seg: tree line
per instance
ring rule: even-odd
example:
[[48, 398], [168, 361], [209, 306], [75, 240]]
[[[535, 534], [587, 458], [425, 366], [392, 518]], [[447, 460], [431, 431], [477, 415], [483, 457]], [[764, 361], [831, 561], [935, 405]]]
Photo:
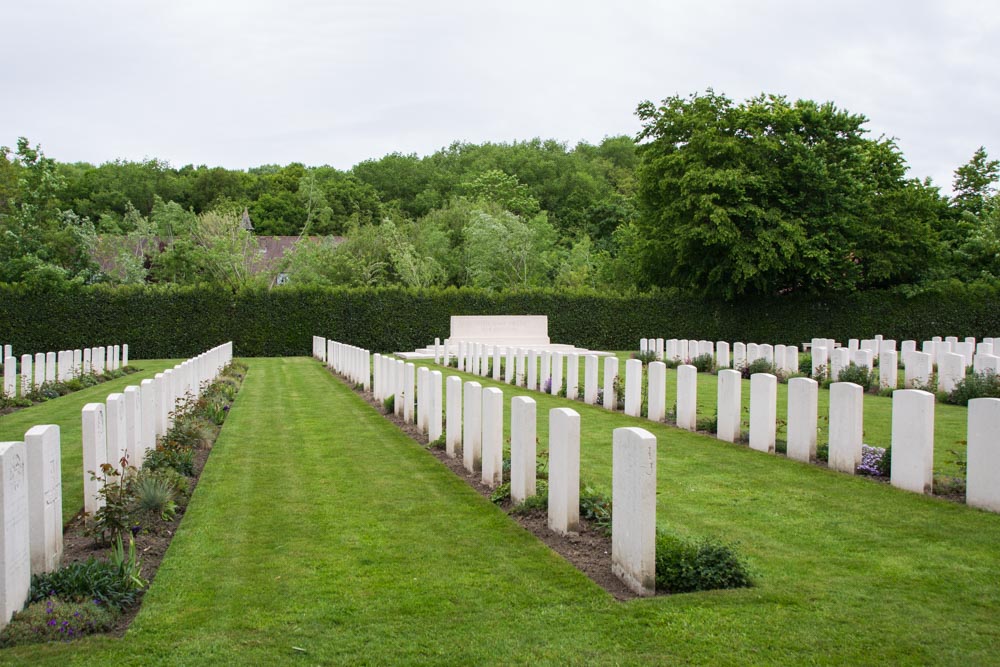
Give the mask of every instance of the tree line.
[[[240, 170], [188, 165], [177, 169], [158, 159], [98, 164], [56, 162], [23, 137], [14, 149], [0, 148], [0, 283], [212, 283], [230, 287], [273, 282], [275, 272], [286, 274], [289, 284], [329, 286], [471, 286], [501, 290], [540, 287], [626, 292], [669, 286], [712, 297], [838, 292], [897, 287], [908, 289], [943, 281], [996, 281], [1000, 276], [1000, 205], [996, 188], [1000, 166], [981, 146], [955, 173], [952, 196], [944, 196], [932, 182], [909, 177], [904, 156], [891, 138], [867, 136], [865, 117], [829, 104], [764, 95], [738, 102], [711, 91], [639, 104], [640, 135], [609, 137], [597, 144], [534, 140], [510, 143], [455, 144], [424, 157], [394, 153], [344, 170], [293, 163]], [[302, 237], [280, 264], [263, 273], [254, 234]], [[113, 270], [102, 271], [96, 259], [113, 255]], [[244, 208], [251, 214], [253, 233], [240, 226]]]

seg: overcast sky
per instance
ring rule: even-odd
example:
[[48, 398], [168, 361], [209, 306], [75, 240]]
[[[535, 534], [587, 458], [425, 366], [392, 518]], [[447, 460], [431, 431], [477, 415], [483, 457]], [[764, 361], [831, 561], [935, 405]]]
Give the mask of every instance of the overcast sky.
[[1, 8], [0, 144], [12, 146], [23, 135], [59, 161], [161, 158], [176, 166], [192, 163], [239, 168], [292, 161], [347, 168], [362, 160], [394, 152], [428, 154], [457, 140], [474, 142], [553, 138], [573, 144], [637, 131], [636, 104], [711, 88], [739, 101], [762, 92], [826, 101], [868, 117], [871, 134], [895, 136], [911, 167], [910, 176], [927, 177], [948, 190], [955, 167], [966, 162], [979, 145], [1000, 157], [1000, 1], [827, 1], [611, 2], [382, 0], [361, 2], [305, 0], [159, 0], [153, 1], [3, 0]]

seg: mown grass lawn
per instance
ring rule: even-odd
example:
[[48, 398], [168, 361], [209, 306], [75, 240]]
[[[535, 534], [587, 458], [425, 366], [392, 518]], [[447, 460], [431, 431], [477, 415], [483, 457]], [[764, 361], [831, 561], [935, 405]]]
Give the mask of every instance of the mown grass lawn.
[[108, 394], [122, 391], [127, 386], [140, 384], [143, 379], [151, 378], [157, 373], [176, 364], [177, 360], [131, 360], [130, 365], [141, 370], [135, 373], [34, 405], [0, 417], [0, 441], [19, 441], [24, 439], [24, 434], [35, 425], [56, 424], [60, 427], [63, 493], [63, 519], [67, 524], [83, 506], [82, 417], [82, 408], [88, 403], [105, 401]]
[[[76, 644], [27, 647], [0, 652], [0, 661], [24, 664], [666, 664], [989, 664], [998, 661], [1000, 600], [1000, 517], [802, 464], [582, 404], [582, 477], [610, 489], [611, 430], [622, 425], [642, 425], [659, 436], [658, 523], [692, 536], [713, 535], [738, 542], [758, 574], [757, 588], [671, 596], [619, 604], [519, 527], [371, 409], [313, 359], [300, 359], [249, 359], [250, 370], [175, 539], [137, 619], [124, 639], [91, 639]], [[534, 393], [539, 405], [539, 434], [544, 450], [548, 409], [570, 403]], [[505, 411], [512, 396], [524, 392], [505, 387]]]

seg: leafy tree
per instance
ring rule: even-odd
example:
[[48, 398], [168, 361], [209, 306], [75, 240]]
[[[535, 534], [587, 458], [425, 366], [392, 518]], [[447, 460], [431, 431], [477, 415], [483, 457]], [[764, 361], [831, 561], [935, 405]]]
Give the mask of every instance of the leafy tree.
[[638, 227], [646, 241], [643, 262], [645, 277], [655, 285], [676, 285], [723, 297], [803, 291], [845, 290], [894, 284], [919, 279], [921, 270], [939, 259], [941, 251], [933, 229], [936, 192], [930, 185], [905, 180], [905, 163], [892, 140], [865, 138], [865, 117], [837, 109], [834, 105], [801, 100], [790, 104], [783, 96], [760, 96], [738, 104], [710, 90], [687, 98], [670, 97], [659, 106], [644, 101], [636, 110], [642, 122], [638, 192], [642, 212]]
[[952, 205], [961, 211], [970, 213], [977, 216], [981, 214], [991, 198], [995, 197], [997, 190], [996, 184], [1000, 177], [1000, 160], [990, 160], [985, 148], [980, 146], [974, 153], [970, 161], [956, 170], [953, 182], [953, 192]]
[[462, 187], [469, 199], [494, 202], [516, 215], [523, 216], [533, 216], [541, 210], [538, 202], [531, 194], [527, 186], [521, 184], [516, 176], [509, 175], [497, 169], [492, 169], [478, 175], [470, 182], [463, 183]]
[[507, 211], [492, 213], [479, 211], [464, 231], [464, 244], [469, 285], [497, 289], [523, 288], [540, 285], [547, 282], [550, 270], [556, 261], [555, 244], [556, 234], [543, 213], [526, 221]]

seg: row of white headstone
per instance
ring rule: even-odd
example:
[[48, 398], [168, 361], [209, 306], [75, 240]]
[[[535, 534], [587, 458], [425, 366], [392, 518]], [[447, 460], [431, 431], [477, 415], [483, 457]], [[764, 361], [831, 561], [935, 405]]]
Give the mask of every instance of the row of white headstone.
[[[40, 425], [30, 428], [22, 441], [0, 443], [0, 604], [0, 627], [6, 624], [14, 613], [22, 608], [27, 598], [31, 575], [58, 569], [63, 548], [60, 430], [57, 425]], [[120, 467], [122, 457], [127, 455], [129, 464], [139, 466], [145, 452], [154, 447], [156, 438], [164, 433], [169, 424], [174, 403], [186, 393], [196, 394], [232, 359], [232, 344], [227, 343], [143, 381], [140, 386], [128, 386], [123, 392], [109, 395], [106, 403], [90, 403], [82, 409], [85, 511], [91, 514], [100, 508], [101, 500], [90, 471], [100, 472], [103, 462]]]
[[6, 397], [25, 396], [45, 383], [64, 382], [81, 375], [101, 374], [108, 370], [115, 370], [128, 365], [129, 352], [127, 344], [43, 353], [25, 354], [20, 357], [20, 367], [17, 359], [9, 350], [10, 346], [5, 346], [4, 369], [2, 392]]
[[[935, 396], [925, 390], [896, 390], [892, 395], [891, 482], [894, 486], [919, 493], [931, 493], [933, 480]], [[967, 504], [1000, 512], [1000, 398], [981, 398], [969, 402], [967, 449]], [[837, 381], [830, 386], [829, 406], [828, 463], [830, 468], [853, 475], [862, 461], [864, 389], [858, 384]], [[809, 463], [816, 455], [818, 424], [818, 381], [801, 377], [789, 379], [787, 406], [787, 457]], [[749, 448], [768, 453], [775, 452], [777, 421], [777, 375], [759, 372], [750, 377]], [[717, 377], [717, 438], [733, 443], [742, 437], [742, 376], [738, 370], [722, 369]], [[684, 364], [677, 368], [677, 427], [694, 431], [697, 424], [697, 372], [694, 366]], [[663, 421], [666, 366], [661, 362], [650, 362], [647, 374], [648, 420]], [[626, 361], [625, 413], [639, 417], [644, 364], [636, 358]]]
[[173, 424], [174, 415], [179, 401], [198, 397], [202, 392], [232, 360], [233, 343], [227, 342], [142, 381], [139, 386], [129, 385], [122, 392], [109, 394], [104, 403], [89, 403], [82, 409], [82, 424], [84, 499], [84, 512], [91, 516], [103, 506], [104, 502], [99, 492], [102, 485], [102, 466], [109, 463], [118, 473], [123, 472], [123, 460], [128, 466], [141, 467], [147, 453], [156, 447], [157, 438], [162, 437]]
[[[558, 395], [565, 385], [565, 396], [571, 400], [579, 399], [581, 387], [580, 376], [580, 354], [553, 350], [460, 342], [457, 357], [457, 367], [459, 371], [466, 372], [532, 390]], [[583, 401], [589, 404], [598, 404], [602, 388], [598, 383], [598, 365], [601, 357], [595, 355], [584, 355]], [[608, 355], [604, 360], [605, 368], [603, 395], [614, 404], [616, 395], [614, 384], [618, 374], [618, 358]], [[450, 366], [449, 345], [442, 346], [435, 338], [435, 363]]]
[[[653, 595], [655, 591], [656, 471], [656, 438], [642, 428], [618, 428], [613, 433], [612, 546], [612, 571], [639, 595]], [[464, 382], [456, 375], [447, 378], [446, 453], [453, 458], [461, 448], [464, 466], [472, 475], [479, 471], [483, 483], [493, 488], [503, 483], [503, 440], [504, 429], [503, 390], [483, 387], [477, 382]], [[375, 399], [383, 402], [392, 395], [396, 414], [413, 423], [433, 441], [442, 435], [442, 372], [377, 353], [371, 356], [372, 391]], [[549, 529], [562, 535], [579, 529], [580, 446], [580, 415], [570, 408], [550, 410], [548, 518]], [[528, 396], [512, 397], [510, 412], [511, 456], [511, 496], [518, 503], [536, 493], [536, 402]], [[358, 360], [358, 366], [330, 366], [356, 383], [365, 383], [368, 369]], [[336, 345], [360, 351], [356, 358], [349, 354], [347, 358], [367, 359], [368, 350]], [[322, 360], [320, 344], [314, 340], [314, 356]], [[327, 347], [327, 361], [334, 350]], [[355, 375], [360, 366], [362, 377]]]
[[[893, 462], [899, 442], [899, 461], [892, 464], [891, 480], [895, 486], [917, 492], [930, 492], [933, 480], [934, 395], [923, 390], [900, 390], [893, 398]], [[979, 399], [970, 403], [967, 501], [970, 505], [1000, 511], [1000, 454], [990, 454], [999, 447], [1000, 417], [992, 414], [1000, 399]], [[844, 382], [831, 385], [828, 465], [834, 469], [853, 474], [861, 463], [863, 387]], [[789, 382], [787, 456], [804, 461], [815, 459], [818, 422], [818, 382], [809, 378], [794, 378]], [[751, 378], [750, 448], [774, 452], [777, 424], [777, 376], [763, 372]], [[739, 371], [724, 369], [718, 376], [718, 438], [732, 442], [741, 437], [742, 403], [742, 378]], [[676, 425], [693, 432], [697, 427], [697, 368], [686, 364], [677, 367]], [[564, 356], [568, 362], [566, 375], [572, 375], [578, 364], [577, 356], [527, 350], [526, 386], [532, 389], [535, 376], [544, 378], [549, 362], [553, 378], [559, 378]], [[655, 361], [648, 366], [647, 419], [659, 422], [666, 417], [666, 365]], [[624, 387], [624, 412], [630, 416], [640, 417], [644, 368], [640, 359], [627, 360]], [[488, 360], [492, 359], [492, 378], [499, 380], [496, 347], [476, 343], [463, 352], [471, 373], [490, 376]], [[615, 386], [618, 374], [618, 358], [606, 356], [602, 406], [610, 410], [618, 410]], [[597, 356], [585, 356], [585, 400], [589, 403], [597, 402]], [[883, 357], [883, 366], [896, 370], [895, 341], [873, 341]], [[514, 362], [505, 361], [505, 381], [509, 381], [506, 369], [525, 367], [520, 350], [514, 350]], [[849, 347], [844, 352], [872, 353], [869, 340]], [[759, 346], [749, 354], [782, 352], [781, 346]], [[454, 447], [460, 436], [450, 431], [446, 436], [446, 446]], [[990, 439], [989, 430], [975, 425], [996, 423], [997, 435]], [[989, 354], [993, 340], [981, 344], [977, 354]], [[459, 398], [449, 385], [448, 408]], [[920, 359], [921, 353], [907, 349], [907, 359]], [[830, 348], [813, 341], [812, 352]], [[786, 346], [794, 355], [797, 369], [798, 348]], [[536, 358], [542, 368], [539, 376], [534, 375]], [[950, 354], [942, 349], [951, 342], [940, 341], [943, 356]], [[477, 446], [474, 442], [471, 455], [475, 461]], [[725, 355], [728, 346], [724, 342], [719, 347]], [[576, 398], [569, 388], [567, 384], [567, 397]], [[741, 342], [734, 345], [739, 355]], [[914, 460], [922, 461], [918, 471]]]
[[[898, 385], [898, 366], [902, 360], [906, 388], [929, 386], [935, 366], [938, 372], [938, 390], [947, 393], [952, 391], [970, 368], [980, 373], [1000, 373], [1000, 349], [1000, 338], [987, 338], [978, 343], [972, 336], [960, 342], [957, 337], [935, 337], [929, 341], [923, 341], [919, 352], [915, 340], [903, 340], [897, 352], [897, 341], [879, 335], [872, 339], [850, 339], [846, 347], [840, 346], [833, 339], [813, 338], [810, 344], [811, 362], [811, 376], [838, 379], [841, 372], [853, 364], [873, 372], [875, 361], [879, 359], [879, 382], [882, 387], [895, 389]], [[699, 356], [710, 355], [716, 368], [745, 368], [758, 359], [764, 359], [782, 373], [793, 374], [799, 371], [799, 348], [794, 346], [748, 343], [736, 343], [670, 339], [640, 339], [639, 351], [643, 354], [652, 354], [658, 359], [689, 363]]]

